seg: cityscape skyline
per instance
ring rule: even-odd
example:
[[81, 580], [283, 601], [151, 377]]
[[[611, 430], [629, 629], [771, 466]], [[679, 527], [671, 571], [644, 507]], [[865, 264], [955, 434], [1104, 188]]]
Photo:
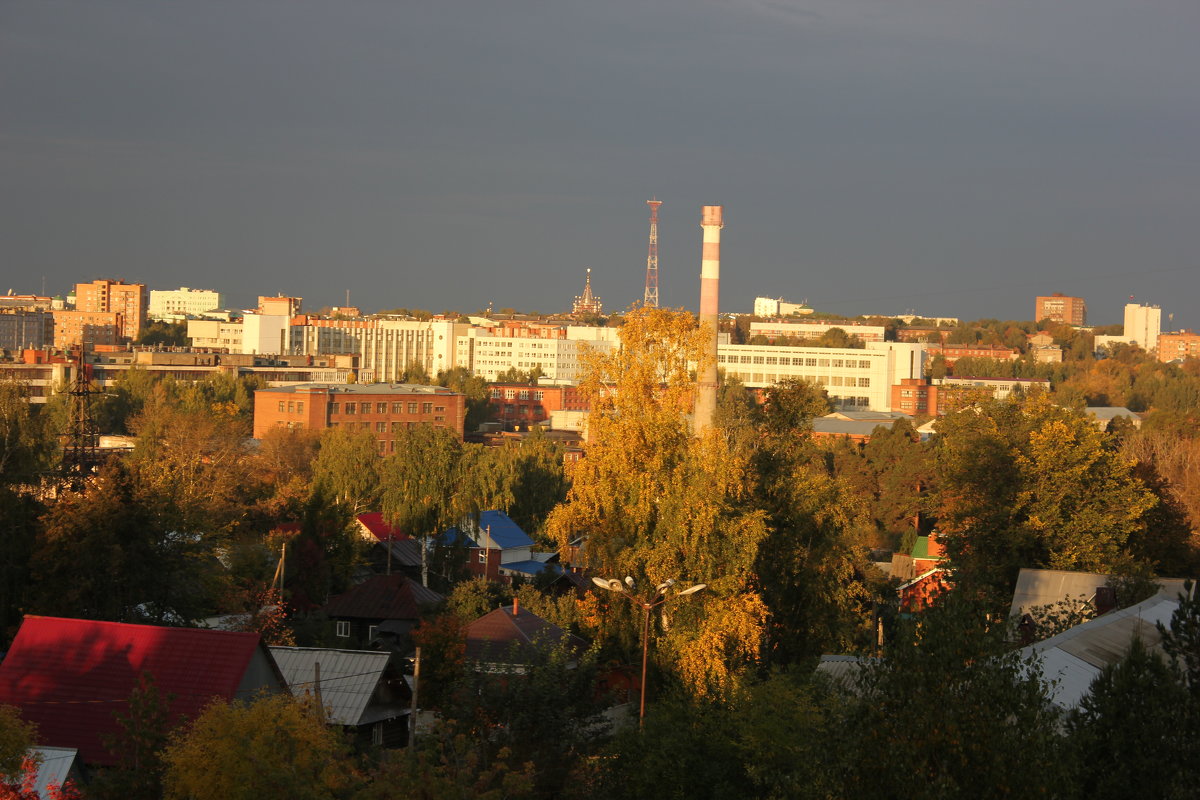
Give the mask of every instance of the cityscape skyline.
[[948, 8], [928, 0], [881, 3], [784, 2], [616, 4], [547, 9], [528, 3], [461, 9], [251, 0], [233, 10], [203, 2], [153, 6], [118, 0], [110, 3], [9, 4], [0, 14], [0, 180], [0, 211], [10, 223], [0, 247], [7, 280], [0, 290], [64, 292], [75, 281], [114, 276], [156, 287], [212, 286], [243, 307], [259, 294], [295, 293], [313, 307], [351, 302], [367, 308], [567, 310], [589, 269], [608, 310], [623, 310], [644, 294], [648, 198], [659, 198], [660, 305], [698, 309], [701, 205], [725, 206], [723, 311], [749, 311], [756, 295], [805, 300], [821, 311], [1027, 319], [1031, 297], [1058, 292], [1085, 297], [1094, 324], [1118, 324], [1128, 295], [1175, 313], [1175, 327], [1196, 326], [1186, 299], [1200, 291], [1192, 244], [1200, 164], [1194, 156], [1200, 57], [1191, 43], [1200, 8], [1161, 1], [1133, 9], [1113, 0]]

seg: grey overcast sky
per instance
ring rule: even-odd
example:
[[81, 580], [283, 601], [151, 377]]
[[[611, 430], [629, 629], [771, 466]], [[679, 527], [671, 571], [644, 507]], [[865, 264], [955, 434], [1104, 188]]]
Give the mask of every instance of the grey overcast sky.
[[1200, 1], [1187, 0], [376, 0], [0, 0], [0, 290], [64, 292], [76, 280], [106, 277], [222, 290], [236, 306], [273, 292], [302, 295], [308, 308], [350, 300], [370, 311], [386, 308], [563, 310], [581, 289], [587, 266], [608, 309], [623, 308], [643, 295], [649, 197], [660, 198], [660, 294], [663, 305], [697, 307], [701, 205], [724, 204], [722, 311], [749, 311], [755, 295], [779, 296], [837, 313], [899, 313], [1028, 319], [1036, 295], [1060, 291], [1085, 297], [1094, 324], [1116, 323], [1129, 294], [1175, 315], [1175, 324], [1199, 327]]

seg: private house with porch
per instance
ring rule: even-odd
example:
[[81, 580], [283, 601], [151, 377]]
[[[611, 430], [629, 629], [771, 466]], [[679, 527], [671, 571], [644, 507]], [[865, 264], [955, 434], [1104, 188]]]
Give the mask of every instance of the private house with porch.
[[[533, 552], [534, 542], [503, 510], [482, 511], [476, 518], [467, 518], [461, 526], [447, 530], [441, 538], [442, 545], [466, 547], [466, 565], [469, 574], [501, 582], [511, 582], [514, 577], [533, 578], [548, 567], [548, 563], [556, 554]], [[557, 564], [549, 564], [551, 570], [562, 572]]]
[[329, 724], [342, 726], [351, 734], [358, 748], [379, 747], [392, 748], [406, 745], [412, 692], [387, 652], [373, 651], [274, 646], [270, 649], [294, 696], [298, 698], [319, 697]]
[[424, 609], [441, 602], [443, 596], [401, 573], [377, 575], [368, 579], [329, 601], [323, 610], [334, 626], [334, 634], [338, 642], [345, 642], [347, 648], [365, 646], [382, 634], [398, 641], [405, 639], [420, 620]]

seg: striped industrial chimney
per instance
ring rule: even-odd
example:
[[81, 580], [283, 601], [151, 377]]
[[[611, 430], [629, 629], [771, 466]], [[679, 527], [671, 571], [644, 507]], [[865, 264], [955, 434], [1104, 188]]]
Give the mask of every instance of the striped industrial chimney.
[[723, 226], [723, 206], [703, 206], [701, 224], [703, 233], [701, 287], [699, 314], [699, 324], [706, 334], [706, 364], [699, 373], [695, 406], [694, 427], [695, 432], [698, 436], [711, 426], [717, 402], [718, 299], [719, 295], [720, 251], [720, 233]]

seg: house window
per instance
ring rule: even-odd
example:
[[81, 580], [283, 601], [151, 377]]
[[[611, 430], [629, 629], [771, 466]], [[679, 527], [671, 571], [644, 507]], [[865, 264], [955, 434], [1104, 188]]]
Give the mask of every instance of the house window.
[[287, 401], [287, 410], [290, 414], [295, 412], [295, 403], [292, 401]]
[[383, 746], [383, 722], [377, 722], [372, 727], [372, 745], [377, 746]]
[[336, 621], [336, 637], [347, 638], [350, 636], [350, 622], [346, 621]]
[[431, 402], [421, 403], [421, 413], [426, 414], [432, 413], [432, 408], [433, 404]]
[[340, 414], [340, 404], [335, 402], [330, 404], [329, 408], [331, 414]]
[[378, 629], [378, 625], [368, 625], [368, 640], [373, 640], [376, 636]]
[[518, 399], [523, 400], [529, 400], [529, 390], [520, 390], [518, 394]]
[[348, 414], [357, 414], [357, 405], [353, 402], [346, 402], [345, 413]]
[[388, 431], [388, 426], [387, 422], [380, 421], [376, 423], [376, 432], [380, 433], [384, 433]]
[[369, 414], [371, 409], [371, 402], [360, 402], [360, 409], [361, 413], [365, 414]]
[[477, 553], [477, 559], [478, 563], [486, 565], [488, 561], [487, 552], [486, 550], [480, 549]]
[[296, 409], [298, 413], [303, 413], [304, 409], [304, 405], [303, 401], [297, 401], [296, 405]]
[[409, 402], [407, 405], [407, 409], [409, 414], [416, 414], [418, 409], [418, 404], [415, 402]]
[[870, 378], [866, 377], [862, 377], [858, 379], [858, 387], [870, 387]]
[[376, 403], [376, 414], [387, 414], [387, 403], [383, 402]]
[[399, 414], [403, 412], [403, 403], [399, 402], [392, 402], [392, 414]]
[[286, 406], [284, 401], [279, 401], [278, 404], [278, 411], [281, 412], [285, 411]]

